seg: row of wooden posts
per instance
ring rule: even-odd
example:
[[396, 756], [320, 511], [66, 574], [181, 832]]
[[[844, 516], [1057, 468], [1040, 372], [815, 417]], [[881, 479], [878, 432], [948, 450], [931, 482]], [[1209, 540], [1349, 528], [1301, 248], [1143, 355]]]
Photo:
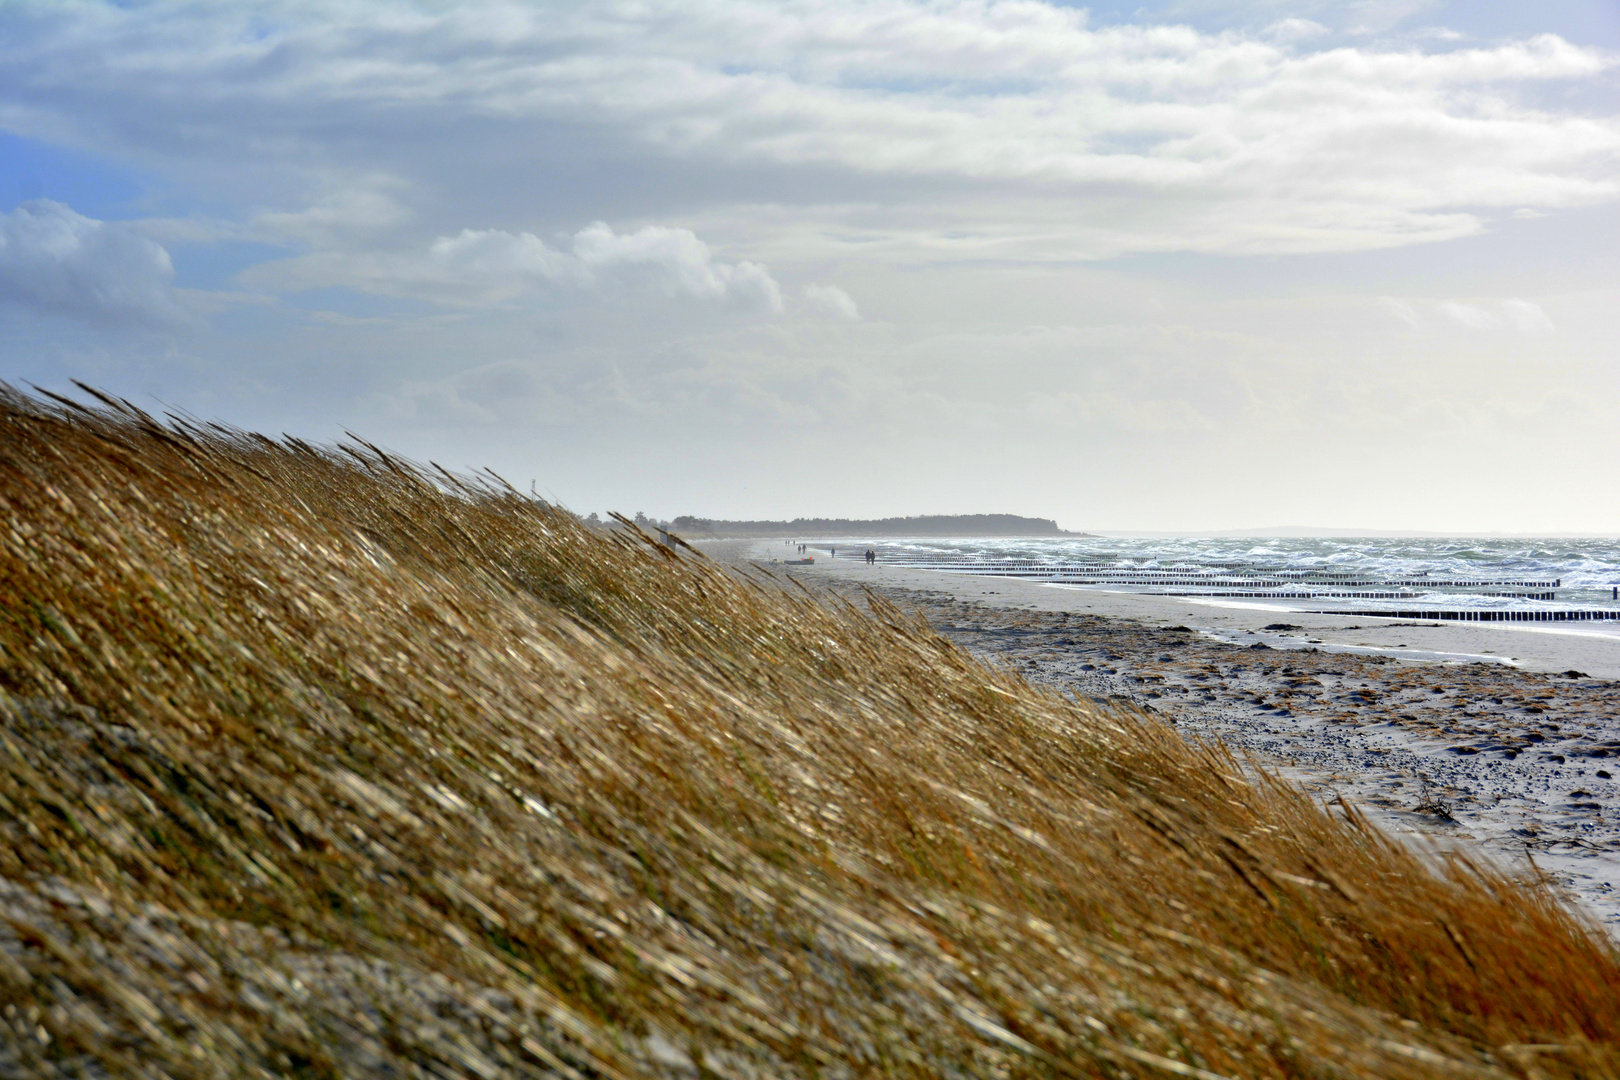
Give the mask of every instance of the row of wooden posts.
[[1451, 610], [1407, 610], [1389, 611], [1344, 610], [1330, 611], [1320, 610], [1305, 613], [1316, 614], [1380, 618], [1494, 622], [1498, 621], [1527, 622], [1560, 621], [1607, 621], [1620, 620], [1620, 611], [1586, 610], [1541, 611]]

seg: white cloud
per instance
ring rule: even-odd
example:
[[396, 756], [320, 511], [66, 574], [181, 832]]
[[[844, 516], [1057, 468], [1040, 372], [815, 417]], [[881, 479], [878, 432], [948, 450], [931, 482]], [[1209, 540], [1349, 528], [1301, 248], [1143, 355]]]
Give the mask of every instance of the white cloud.
[[1485, 330], [1495, 328], [1501, 324], [1498, 316], [1481, 305], [1448, 300], [1438, 305], [1437, 309], [1440, 314], [1463, 326], [1476, 330]]
[[433, 241], [426, 249], [394, 254], [327, 251], [258, 265], [242, 275], [247, 284], [284, 291], [324, 287], [344, 287], [369, 292], [478, 305], [498, 304], [545, 287], [562, 287], [602, 291], [644, 289], [707, 300], [728, 300], [774, 312], [783, 311], [782, 291], [766, 267], [750, 261], [726, 262], [714, 258], [710, 248], [689, 229], [650, 225], [621, 235], [601, 221], [580, 230], [558, 248], [531, 233], [468, 229]]
[[400, 199], [408, 186], [394, 176], [373, 174], [323, 178], [321, 195], [305, 209], [292, 212], [263, 211], [253, 222], [252, 233], [275, 242], [298, 240], [316, 244], [330, 244], [341, 238], [380, 233], [406, 222], [412, 215]]
[[1391, 315], [1412, 329], [1418, 329], [1420, 324], [1416, 311], [1410, 303], [1391, 297], [1380, 298], [1380, 306]]
[[1309, 19], [1290, 17], [1272, 24], [1265, 29], [1264, 35], [1274, 40], [1291, 43], [1313, 39], [1328, 33], [1328, 27]]
[[842, 289], [833, 285], [810, 284], [803, 290], [806, 301], [811, 308], [819, 313], [847, 320], [859, 320], [861, 316], [854, 300]]
[[1510, 299], [1500, 302], [1499, 308], [1504, 319], [1519, 332], [1528, 335], [1550, 334], [1555, 332], [1555, 326], [1542, 308], [1534, 303], [1520, 299]]
[[100, 221], [80, 215], [64, 204], [44, 199], [27, 202], [0, 218], [0, 303], [107, 327], [181, 328], [190, 321], [178, 303], [171, 284], [174, 272], [167, 250], [124, 224]]
[[1413, 32], [1411, 36], [1417, 39], [1447, 42], [1457, 42], [1467, 40], [1467, 35], [1444, 26], [1429, 27]]
[[1437, 0], [1355, 0], [1344, 6], [1348, 29], [1353, 33], [1372, 34], [1385, 32], [1405, 22], [1424, 11], [1437, 7]]
[[1482, 331], [1509, 328], [1529, 337], [1555, 333], [1555, 326], [1540, 306], [1530, 301], [1515, 298], [1500, 301], [1482, 302], [1446, 301], [1437, 305], [1436, 310], [1443, 316], [1469, 329]]
[[606, 224], [598, 221], [577, 233], [572, 241], [574, 264], [571, 271], [587, 286], [617, 276], [647, 272], [667, 290], [703, 298], [717, 299], [731, 296], [778, 313], [784, 309], [780, 288], [764, 266], [746, 261], [729, 264], [714, 259], [707, 245], [688, 229], [648, 226], [634, 233], [618, 235]]
[[[368, 199], [327, 196], [314, 208], [265, 218], [266, 225], [318, 231], [361, 218], [391, 226], [438, 199], [481, 205], [519, 186], [512, 162], [567, 151], [552, 194], [590, 205], [605, 167], [643, 203], [630, 212], [642, 221], [700, 203], [783, 204], [842, 229], [858, 211], [904, 211], [905, 222], [880, 229], [915, 251], [951, 241], [964, 217], [1001, 258], [1097, 258], [1128, 251], [1288, 252], [1358, 250], [1453, 237], [1484, 229], [1482, 208], [1558, 209], [1620, 197], [1620, 121], [1601, 113], [1529, 103], [1519, 91], [1549, 80], [1591, 80], [1615, 66], [1615, 56], [1547, 35], [1480, 48], [1426, 51], [1409, 43], [1311, 49], [1307, 19], [1288, 19], [1259, 34], [1161, 25], [1091, 26], [1084, 11], [1028, 0], [732, 0], [531, 6], [508, 1], [445, 6], [361, 0], [340, 5], [263, 7], [79, 4], [0, 17], [0, 101], [40, 130], [75, 131], [83, 141], [161, 157], [184, 131], [184, 153], [226, 172], [245, 160], [274, 174], [367, 177]], [[1369, 0], [1344, 9], [1353, 26], [1379, 31], [1424, 9], [1423, 0]], [[814, 170], [815, 179], [789, 185], [772, 178]]]

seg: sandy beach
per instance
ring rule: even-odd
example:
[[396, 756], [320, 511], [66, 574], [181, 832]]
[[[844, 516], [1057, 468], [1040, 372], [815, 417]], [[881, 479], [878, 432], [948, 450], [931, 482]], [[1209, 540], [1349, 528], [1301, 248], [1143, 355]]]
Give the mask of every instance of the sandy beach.
[[1611, 933], [1620, 933], [1620, 689], [1620, 634], [1612, 630], [1445, 623], [1297, 613], [1259, 602], [1160, 597], [1070, 589], [1014, 579], [975, 577], [829, 558], [818, 550], [813, 565], [771, 565], [798, 556], [780, 541], [704, 545], [721, 558], [743, 558], [816, 587], [872, 590], [924, 613], [934, 627], [981, 657], [1019, 668], [1028, 679], [1086, 698], [1129, 701], [1156, 712], [1191, 737], [1214, 739], [1304, 785], [1323, 800], [1348, 799], [1386, 830], [1426, 849], [1459, 851], [1553, 879]]

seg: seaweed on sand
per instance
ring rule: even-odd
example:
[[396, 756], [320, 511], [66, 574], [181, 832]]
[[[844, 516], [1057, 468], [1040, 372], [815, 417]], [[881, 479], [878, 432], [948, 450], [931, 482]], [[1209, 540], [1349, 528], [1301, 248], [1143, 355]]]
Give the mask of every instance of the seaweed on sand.
[[1279, 781], [1246, 782], [1230, 757], [1128, 709], [1072, 703], [973, 661], [912, 616], [877, 601], [860, 611], [660, 547], [630, 528], [605, 534], [495, 481], [418, 467], [361, 442], [323, 448], [143, 413], [111, 397], [94, 407], [3, 390], [0, 413], [0, 1075], [718, 1077], [1578, 1076], [1620, 1073], [1620, 971], [1614, 946], [1543, 889], [1457, 858], [1430, 864], [1389, 841], [1348, 808], [1330, 812]]

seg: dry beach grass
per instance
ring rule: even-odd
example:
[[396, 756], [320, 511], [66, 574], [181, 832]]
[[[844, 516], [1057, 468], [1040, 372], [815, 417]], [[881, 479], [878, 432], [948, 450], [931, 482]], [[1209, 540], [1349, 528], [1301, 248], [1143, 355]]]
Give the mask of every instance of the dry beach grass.
[[[1620, 684], [1567, 669], [1555, 675], [1470, 659], [1407, 650], [1338, 649], [1287, 623], [1257, 631], [1186, 625], [1070, 610], [1043, 611], [964, 600], [961, 576], [942, 575], [939, 589], [892, 586], [877, 572], [861, 583], [886, 599], [923, 615], [943, 636], [992, 663], [1014, 665], [1030, 682], [1105, 703], [1128, 702], [1152, 711], [1187, 736], [1218, 741], [1304, 785], [1318, 801], [1351, 800], [1381, 827], [1428, 850], [1440, 846], [1481, 854], [1526, 875], [1551, 878], [1609, 932], [1620, 931], [1620, 789], [1613, 776], [1620, 749]], [[849, 582], [795, 568], [811, 588], [849, 588]], [[1404, 637], [1417, 626], [1385, 628]]]
[[901, 1076], [1599, 1076], [1620, 1073], [1620, 957], [1546, 892], [1456, 860], [1431, 867], [1342, 807], [1324, 809], [1282, 783], [1249, 783], [1221, 750], [1192, 746], [1147, 714], [1068, 700], [975, 660], [892, 605], [841, 606], [650, 543], [630, 528], [607, 534], [498, 484], [424, 470], [361, 444], [335, 450], [147, 416], [110, 399], [94, 410], [5, 391], [0, 409], [0, 1075], [339, 1075], [719, 1078]]

